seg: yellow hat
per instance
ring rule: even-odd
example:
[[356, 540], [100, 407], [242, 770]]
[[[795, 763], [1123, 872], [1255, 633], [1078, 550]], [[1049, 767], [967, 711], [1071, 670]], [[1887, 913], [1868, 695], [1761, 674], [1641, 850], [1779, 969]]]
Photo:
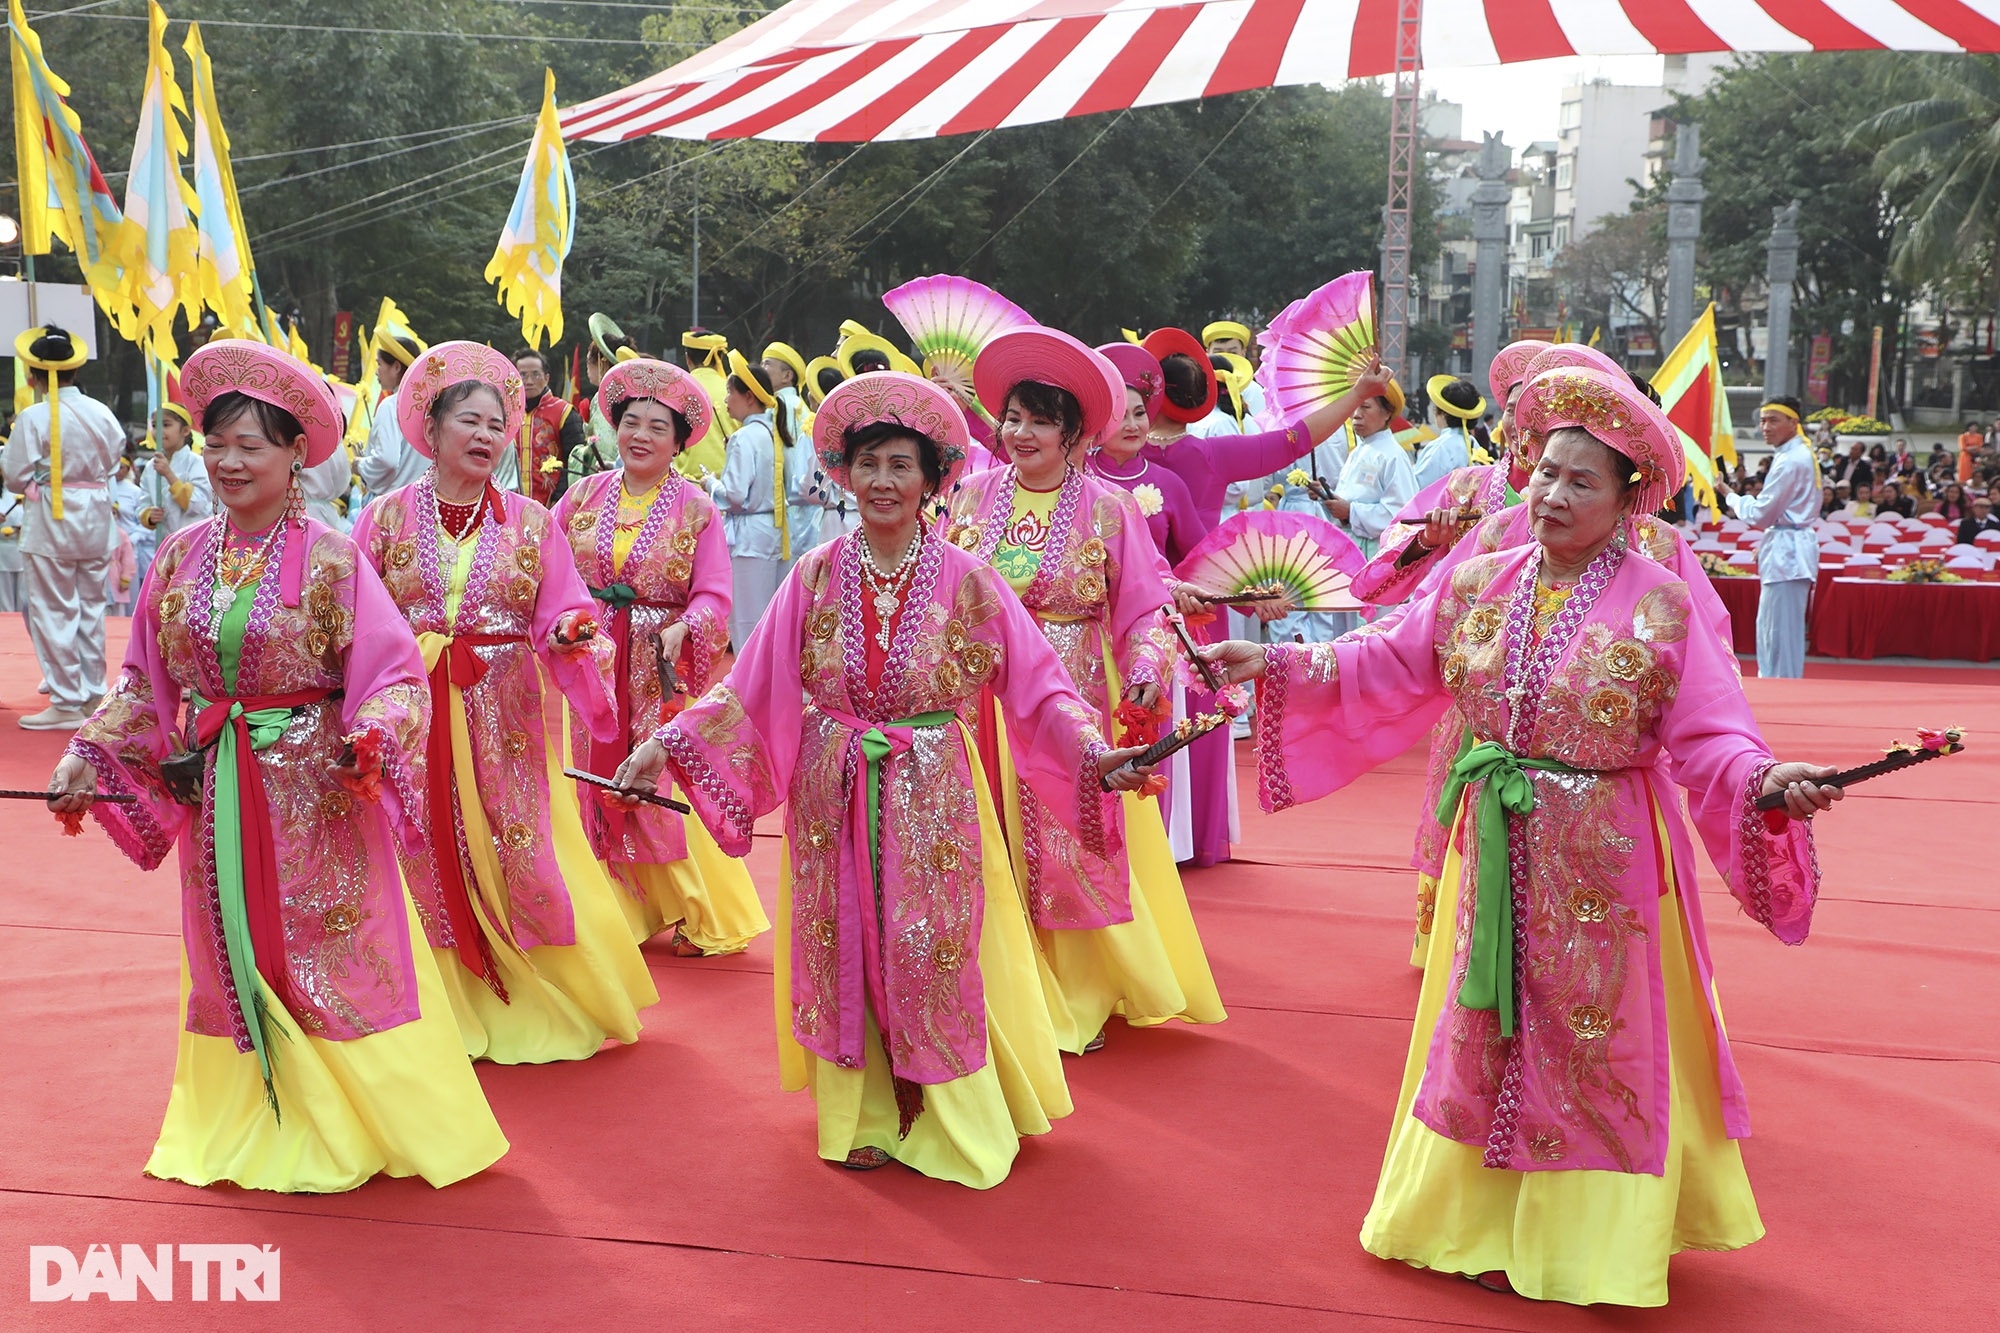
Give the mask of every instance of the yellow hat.
[[813, 359], [807, 366], [799, 388], [809, 405], [815, 408], [823, 401], [826, 391], [822, 390], [819, 383], [822, 372], [830, 369], [841, 373], [844, 380], [846, 374], [840, 363], [830, 356], [821, 356]]
[[187, 408], [180, 403], [170, 401], [160, 404], [160, 413], [174, 415], [183, 421], [192, 432], [194, 425], [191, 414]]
[[1220, 338], [1232, 338], [1241, 343], [1246, 349], [1252, 346], [1253, 333], [1245, 324], [1231, 320], [1218, 320], [1209, 323], [1202, 329], [1201, 340], [1205, 347]]
[[1442, 389], [1459, 381], [1459, 377], [1446, 373], [1431, 376], [1426, 383], [1426, 393], [1429, 400], [1438, 410], [1450, 416], [1466, 421], [1475, 420], [1485, 413], [1487, 405], [1484, 397], [1479, 397], [1471, 408], [1462, 408], [1451, 404], [1442, 397]]
[[1243, 392], [1254, 379], [1255, 369], [1246, 357], [1233, 353], [1213, 354], [1223, 360], [1228, 369], [1218, 371], [1218, 376], [1227, 383], [1240, 399]]
[[785, 342], [774, 341], [764, 347], [760, 359], [768, 361], [774, 359], [779, 360], [794, 372], [797, 387], [803, 392], [807, 373], [807, 363], [798, 351]]
[[741, 382], [753, 398], [766, 407], [775, 407], [777, 399], [753, 373], [749, 363], [739, 350], [731, 349], [726, 353], [726, 362], [731, 376]]
[[692, 329], [683, 333], [681, 342], [684, 349], [705, 354], [700, 364], [721, 368], [727, 364], [729, 346], [727, 336], [702, 329]]
[[1120, 333], [1125, 342], [1137, 345], [1143, 345], [1144, 337], [1136, 330], [1120, 326]]
[[872, 331], [857, 321], [852, 319], [843, 320], [839, 328], [839, 332], [842, 339], [860, 336], [872, 336]]
[[25, 365], [47, 372], [66, 372], [78, 368], [88, 360], [88, 350], [82, 340], [74, 337], [66, 330], [58, 326], [49, 325], [27, 328], [14, 341], [15, 354]]
[[858, 373], [854, 365], [854, 357], [859, 351], [870, 350], [879, 352], [888, 360], [888, 369], [921, 376], [921, 368], [886, 339], [865, 331], [857, 333], [848, 333], [834, 353], [841, 367], [850, 378]]
[[1391, 405], [1391, 417], [1397, 416], [1402, 414], [1406, 405], [1406, 397], [1404, 391], [1397, 381], [1392, 378], [1386, 383], [1380, 396], [1386, 399]]

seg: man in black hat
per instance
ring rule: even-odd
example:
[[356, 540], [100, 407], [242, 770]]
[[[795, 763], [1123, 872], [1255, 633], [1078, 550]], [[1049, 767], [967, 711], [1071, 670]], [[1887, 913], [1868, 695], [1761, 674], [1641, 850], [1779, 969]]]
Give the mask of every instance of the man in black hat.
[[127, 435], [112, 411], [67, 382], [89, 356], [83, 342], [57, 326], [25, 330], [15, 341], [15, 354], [26, 365], [29, 382], [44, 398], [20, 412], [0, 461], [5, 488], [27, 493], [19, 540], [25, 587], [25, 620], [51, 702], [46, 708], [18, 720], [23, 729], [76, 730], [104, 693], [106, 659], [104, 623], [111, 552], [117, 538], [115, 508], [107, 486], [122, 457]]

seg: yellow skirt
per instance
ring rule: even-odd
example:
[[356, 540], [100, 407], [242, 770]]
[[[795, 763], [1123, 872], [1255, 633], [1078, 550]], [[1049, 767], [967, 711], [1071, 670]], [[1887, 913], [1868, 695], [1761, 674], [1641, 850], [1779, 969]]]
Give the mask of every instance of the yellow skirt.
[[[439, 1188], [475, 1174], [499, 1159], [508, 1148], [450, 1019], [436, 964], [427, 950], [418, 946], [412, 954], [421, 1017], [383, 1032], [344, 1041], [306, 1035], [260, 978], [265, 1002], [288, 1030], [273, 1042], [273, 1078], [282, 1118], [268, 1108], [256, 1055], [239, 1052], [232, 1040], [186, 1032], [189, 979], [183, 950], [179, 1009], [181, 1021], [173, 1083], [162, 1129], [145, 1168], [147, 1175], [203, 1186], [225, 1180], [244, 1188], [303, 1193], [340, 1192], [358, 1187], [375, 1175], [420, 1176]], [[412, 939], [422, 941], [421, 928], [405, 891], [402, 898]]]
[[[1750, 1244], [1765, 1234], [1736, 1141], [1728, 1138], [1722, 1120], [1715, 1025], [1710, 1022], [1684, 926], [1681, 899], [1667, 856], [1668, 890], [1660, 899], [1660, 955], [1668, 1017], [1670, 1093], [1667, 1155], [1663, 1176], [1584, 1169], [1520, 1172], [1484, 1168], [1482, 1148], [1443, 1138], [1409, 1114], [1452, 977], [1453, 931], [1433, 933], [1402, 1090], [1374, 1201], [1361, 1229], [1361, 1243], [1371, 1254], [1449, 1273], [1473, 1274], [1503, 1270], [1515, 1291], [1532, 1299], [1642, 1306], [1666, 1305], [1668, 1259], [1683, 1249], [1730, 1250]], [[1439, 881], [1436, 921], [1456, 922], [1461, 857], [1450, 850]], [[1663, 845], [1668, 835], [1655, 810], [1656, 835]]]
[[624, 1043], [636, 1041], [641, 1025], [637, 1012], [659, 1001], [652, 978], [616, 902], [627, 893], [612, 883], [592, 849], [582, 824], [573, 781], [561, 773], [570, 760], [566, 728], [560, 746], [546, 746], [551, 826], [557, 870], [573, 907], [576, 943], [522, 949], [513, 943], [504, 881], [494, 842], [477, 790], [460, 690], [453, 686], [450, 695], [454, 772], [476, 886], [473, 908], [509, 995], [505, 1002], [463, 966], [454, 950], [436, 949], [445, 987], [468, 1055], [505, 1064], [540, 1063], [588, 1058], [609, 1038]]
[[742, 861], [724, 855], [698, 817], [683, 818], [689, 856], [668, 863], [607, 862], [607, 866], [620, 891], [616, 896], [636, 943], [642, 943], [674, 925], [707, 956], [741, 952], [756, 937], [772, 928]]
[[1043, 1134], [1073, 1110], [1036, 968], [1034, 943], [1014, 883], [988, 790], [982, 781], [973, 738], [964, 733], [979, 809], [985, 906], [979, 952], [987, 1025], [987, 1063], [967, 1077], [923, 1087], [924, 1108], [906, 1138], [898, 1138], [898, 1113], [891, 1076], [872, 1013], [868, 1015], [865, 1067], [849, 1070], [819, 1058], [796, 1043], [791, 1026], [791, 971], [792, 885], [788, 847], [782, 855], [775, 939], [774, 994], [781, 1083], [787, 1091], [810, 1089], [817, 1106], [819, 1156], [830, 1161], [843, 1161], [855, 1148], [874, 1147], [927, 1176], [985, 1190], [1006, 1179], [1023, 1135]]
[[[1127, 792], [1121, 798], [1134, 920], [1106, 927], [1080, 930], [1035, 929], [1039, 973], [1060, 1048], [1078, 1055], [1115, 1014], [1133, 1026], [1151, 1026], [1174, 1020], [1203, 1024], [1223, 1022], [1226, 1017], [1171, 849], [1157, 800]], [[1016, 885], [1027, 884], [1018, 780], [1001, 721], [999, 751], [1007, 833]]]

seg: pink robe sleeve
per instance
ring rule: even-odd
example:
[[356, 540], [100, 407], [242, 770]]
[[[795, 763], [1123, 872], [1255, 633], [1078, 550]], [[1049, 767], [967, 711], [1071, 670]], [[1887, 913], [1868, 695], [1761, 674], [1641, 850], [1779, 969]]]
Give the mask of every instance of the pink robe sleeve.
[[717, 659], [727, 645], [733, 598], [732, 568], [720, 518], [704, 495], [689, 491], [689, 506], [704, 505], [710, 509], [710, 519], [697, 536], [689, 585], [689, 599], [680, 619], [689, 629], [685, 652], [688, 665], [688, 689], [697, 696], [710, 685]]
[[1427, 734], [1449, 701], [1438, 673], [1435, 639], [1444, 599], [1455, 596], [1448, 582], [1396, 618], [1325, 644], [1276, 644], [1267, 649], [1267, 670], [1258, 683], [1255, 726], [1259, 764], [1259, 799], [1263, 809], [1273, 812], [1327, 795], [1404, 751]]
[[811, 598], [795, 567], [740, 651], [727, 677], [653, 735], [665, 749], [676, 783], [726, 855], [740, 858], [748, 853], [756, 819], [783, 801], [798, 757], [804, 702], [799, 652]]
[[597, 609], [581, 576], [562, 528], [551, 519], [539, 543], [542, 573], [530, 629], [530, 645], [595, 739], [608, 742], [618, 739], [618, 722], [612, 674], [616, 646], [602, 634], [572, 652], [555, 648], [552, 636], [565, 615], [572, 612], [594, 617]]
[[[1250, 481], [1267, 476], [1291, 464], [1314, 447], [1301, 419], [1283, 428], [1252, 435], [1225, 434], [1206, 438], [1197, 443], [1208, 458], [1215, 476], [1226, 482]], [[1184, 447], [1196, 441], [1183, 440], [1177, 447]]]
[[1690, 632], [1679, 690], [1661, 713], [1657, 735], [1673, 762], [1673, 777], [1688, 793], [1688, 813], [1712, 860], [1745, 913], [1786, 944], [1801, 944], [1808, 934], [1820, 878], [1810, 822], [1766, 817], [1754, 808], [1767, 772], [1776, 762], [1761, 737], [1726, 643], [1712, 634]]
[[180, 747], [176, 731], [182, 708], [182, 692], [167, 672], [159, 645], [160, 615], [156, 579], [170, 564], [157, 558], [144, 581], [122, 670], [91, 719], [71, 738], [66, 751], [88, 761], [98, 772], [97, 789], [102, 794], [136, 796], [135, 804], [93, 803], [91, 813], [122, 853], [144, 870], [156, 869], [175, 845], [193, 811], [167, 794], [159, 762]]
[[1173, 659], [1172, 646], [1157, 613], [1172, 602], [1164, 581], [1173, 577], [1153, 542], [1143, 514], [1129, 492], [1107, 487], [1124, 520], [1109, 546], [1116, 579], [1110, 590], [1110, 634], [1115, 658], [1123, 684], [1166, 684]]
[[419, 854], [425, 841], [426, 739], [430, 718], [430, 693], [421, 653], [409, 625], [370, 564], [364, 559], [354, 562], [354, 636], [344, 655], [343, 729], [349, 736], [366, 729], [378, 735], [382, 763], [381, 807], [407, 852]]

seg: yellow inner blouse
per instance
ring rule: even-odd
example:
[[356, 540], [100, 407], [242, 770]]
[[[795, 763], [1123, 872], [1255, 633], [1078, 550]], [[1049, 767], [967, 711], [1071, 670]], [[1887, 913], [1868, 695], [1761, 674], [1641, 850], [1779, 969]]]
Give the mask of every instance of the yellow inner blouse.
[[1538, 579], [1534, 593], [1533, 634], [1537, 640], [1545, 637], [1555, 618], [1559, 615], [1575, 588], [1574, 584], [1550, 586]]
[[1039, 570], [1050, 532], [1052, 514], [1061, 493], [1060, 489], [1040, 492], [1016, 485], [1014, 492], [1013, 508], [993, 558], [993, 566], [1017, 593], [1022, 591], [1032, 582]]
[[664, 489], [666, 479], [662, 478], [651, 490], [635, 497], [622, 480], [615, 523], [613, 558], [613, 575], [622, 574], [622, 568], [652, 508]]
[[466, 591], [476, 552], [481, 525], [476, 523], [463, 540], [458, 539], [440, 525], [438, 532], [440, 549], [449, 561], [445, 610], [446, 623], [455, 628], [457, 615]]

